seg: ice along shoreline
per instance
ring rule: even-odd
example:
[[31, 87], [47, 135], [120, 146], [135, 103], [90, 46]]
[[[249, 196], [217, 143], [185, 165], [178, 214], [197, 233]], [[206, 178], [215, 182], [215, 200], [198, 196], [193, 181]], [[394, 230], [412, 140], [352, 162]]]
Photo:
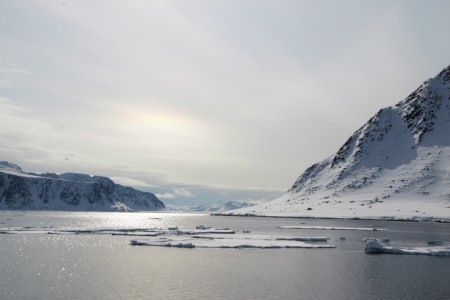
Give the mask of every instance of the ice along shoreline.
[[297, 219], [312, 220], [310, 219], [319, 220], [321, 219], [326, 220], [365, 220], [370, 221], [405, 222], [438, 223], [450, 224], [450, 218], [419, 217], [414, 216], [410, 217], [392, 217], [388, 216], [380, 217], [337, 217], [315, 216], [301, 216], [283, 215], [285, 216], [277, 215], [262, 215], [247, 213], [243, 214], [227, 213], [213, 213], [209, 215], [212, 216], [237, 217], [247, 217], [264, 218]]

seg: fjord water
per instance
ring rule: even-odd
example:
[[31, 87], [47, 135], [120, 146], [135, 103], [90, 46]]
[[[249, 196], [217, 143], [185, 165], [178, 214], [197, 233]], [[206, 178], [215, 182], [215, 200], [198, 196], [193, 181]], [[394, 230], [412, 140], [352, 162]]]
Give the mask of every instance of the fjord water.
[[[448, 299], [450, 295], [448, 276], [450, 269], [450, 257], [438, 257], [407, 255], [370, 255], [363, 252], [365, 237], [388, 237], [392, 244], [400, 246], [425, 246], [428, 240], [450, 241], [450, 224], [343, 220], [260, 218], [226, 217], [192, 214], [148, 213], [51, 212], [0, 211], [0, 228], [17, 226], [67, 228], [135, 228], [166, 227], [193, 228], [199, 224], [216, 227], [227, 227], [237, 230], [248, 230], [255, 234], [302, 236], [326, 236], [330, 238], [328, 243], [336, 245], [336, 249], [190, 249], [138, 246], [130, 246], [129, 241], [134, 237], [93, 234], [64, 235], [56, 234], [0, 234], [0, 299], [277, 299]], [[387, 231], [356, 231], [276, 229], [282, 225], [298, 225], [303, 223], [307, 226], [365, 227], [373, 226], [382, 227]]]

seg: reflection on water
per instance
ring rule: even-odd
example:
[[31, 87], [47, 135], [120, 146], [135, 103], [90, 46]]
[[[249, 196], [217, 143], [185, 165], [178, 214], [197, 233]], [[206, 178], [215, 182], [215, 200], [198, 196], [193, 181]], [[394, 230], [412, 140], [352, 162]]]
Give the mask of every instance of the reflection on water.
[[200, 218], [210, 216], [206, 214], [160, 213], [137, 213], [97, 212], [56, 212], [52, 211], [38, 212], [20, 212], [0, 211], [0, 222], [2, 225], [24, 227], [28, 226], [37, 227], [46, 227], [50, 226], [59, 227], [63, 226], [70, 227], [95, 228], [123, 228], [166, 227], [174, 226], [184, 219], [193, 216]]
[[[364, 255], [364, 237], [389, 238], [392, 244], [403, 246], [425, 246], [428, 240], [450, 241], [450, 224], [336, 220], [314, 220], [259, 218], [215, 217], [204, 215], [170, 214], [164, 213], [20, 212], [0, 211], [0, 227], [36, 227], [127, 228], [166, 227], [194, 228], [198, 225], [203, 225], [249, 231], [253, 234], [304, 236], [327, 236], [336, 249], [284, 249], [262, 250], [212, 249], [182, 249], [151, 247], [134, 247], [129, 244], [131, 237], [106, 235], [0, 234], [0, 299], [148, 299], [152, 298], [171, 299], [338, 299], [445, 299], [450, 293], [448, 282], [448, 271], [450, 267], [450, 258], [392, 255]], [[277, 229], [277, 226], [293, 226], [301, 224], [307, 226], [363, 227], [380, 226], [388, 230], [379, 232], [316, 230]]]

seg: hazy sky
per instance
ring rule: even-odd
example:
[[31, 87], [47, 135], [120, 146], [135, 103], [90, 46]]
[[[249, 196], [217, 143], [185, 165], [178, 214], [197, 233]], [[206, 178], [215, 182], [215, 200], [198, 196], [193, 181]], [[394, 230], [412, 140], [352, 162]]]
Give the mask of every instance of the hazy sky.
[[347, 138], [381, 108], [392, 105], [404, 98], [426, 79], [435, 75], [450, 63], [450, 1], [321, 1], [181, 0], [177, 1], [47, 0], [0, 0], [0, 160], [11, 161], [30, 171], [79, 172], [110, 176], [120, 182], [140, 186], [189, 184], [238, 188], [259, 188], [287, 190], [304, 169], [334, 153]]

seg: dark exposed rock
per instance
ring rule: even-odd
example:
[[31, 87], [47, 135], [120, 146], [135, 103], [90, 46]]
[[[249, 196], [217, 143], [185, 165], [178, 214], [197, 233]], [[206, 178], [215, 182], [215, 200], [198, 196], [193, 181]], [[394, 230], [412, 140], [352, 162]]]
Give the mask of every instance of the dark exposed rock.
[[110, 179], [106, 177], [96, 176], [90, 176], [85, 174], [69, 173], [59, 175], [52, 173], [36, 174], [23, 172], [18, 166], [5, 162], [0, 162], [0, 209], [38, 209], [61, 210], [89, 210], [112, 211], [157, 210], [165, 209], [165, 205], [152, 193], [139, 191], [133, 188], [123, 186], [116, 184]]

